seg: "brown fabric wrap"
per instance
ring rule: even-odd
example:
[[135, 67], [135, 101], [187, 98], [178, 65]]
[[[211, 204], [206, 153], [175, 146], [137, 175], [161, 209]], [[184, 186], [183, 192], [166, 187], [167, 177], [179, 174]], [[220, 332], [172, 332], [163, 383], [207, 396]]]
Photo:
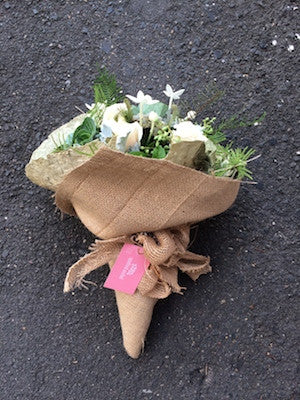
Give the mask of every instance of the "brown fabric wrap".
[[74, 264], [69, 270], [65, 280], [64, 291], [67, 292], [76, 288], [80, 288], [84, 282], [85, 275], [103, 265], [108, 264], [112, 265], [114, 260], [116, 259], [124, 243], [134, 243], [141, 246], [146, 259], [150, 262], [150, 266], [140, 282], [138, 286], [138, 291], [144, 296], [150, 297], [158, 299], [167, 297], [172, 292], [181, 293], [183, 288], [179, 286], [177, 280], [178, 268], [189, 275], [195, 281], [200, 275], [212, 271], [209, 264], [210, 258], [192, 253], [186, 250], [189, 242], [189, 226], [183, 226], [175, 229], [164, 230], [155, 232], [153, 234], [141, 233], [131, 236], [123, 236], [110, 240], [98, 240], [89, 248], [93, 251], [86, 255]]
[[108, 239], [144, 231], [149, 232], [180, 226], [193, 224], [222, 212], [232, 205], [238, 193], [240, 182], [227, 178], [219, 178], [164, 160], [151, 159], [133, 156], [112, 150], [107, 147], [102, 147], [91, 159], [68, 174], [58, 188], [56, 194], [56, 204], [65, 213], [78, 216], [88, 229], [98, 237]]
[[107, 263], [112, 267], [124, 243], [134, 243], [142, 247], [145, 257], [150, 261], [150, 265], [138, 286], [134, 296], [115, 291], [119, 313], [124, 346], [128, 354], [134, 358], [138, 357], [144, 345], [145, 337], [151, 321], [154, 306], [158, 299], [167, 297], [172, 292], [181, 293], [184, 288], [179, 286], [177, 280], [178, 268], [195, 280], [201, 275], [211, 271], [209, 263], [210, 258], [192, 253], [186, 250], [189, 242], [189, 226], [183, 226], [173, 229], [158, 231], [151, 234], [145, 233], [129, 236], [123, 236], [108, 240], [98, 240], [89, 248], [93, 251], [86, 255], [74, 264], [69, 270], [66, 277], [64, 287], [65, 292], [84, 286], [86, 282], [83, 277], [90, 272]]
[[69, 269], [65, 282], [64, 292], [84, 285], [84, 276], [93, 270], [107, 263], [112, 266], [124, 243], [135, 243], [143, 247], [144, 255], [150, 262], [150, 266], [140, 283], [136, 292], [132, 296], [116, 291], [116, 297], [120, 318], [124, 346], [128, 354], [134, 358], [138, 357], [143, 347], [145, 336], [151, 321], [153, 309], [157, 299], [166, 297], [172, 292], [182, 293], [182, 289], [178, 284], [178, 268], [195, 280], [201, 275], [210, 271], [209, 258], [187, 251], [190, 225], [225, 211], [234, 202], [241, 182], [225, 178], [219, 178], [163, 160], [148, 159], [117, 152], [106, 147], [102, 147], [93, 158], [68, 174], [58, 188], [56, 195], [56, 204], [63, 212], [78, 216], [87, 228], [98, 237], [106, 240], [97, 240], [91, 248], [92, 252], [81, 259]]

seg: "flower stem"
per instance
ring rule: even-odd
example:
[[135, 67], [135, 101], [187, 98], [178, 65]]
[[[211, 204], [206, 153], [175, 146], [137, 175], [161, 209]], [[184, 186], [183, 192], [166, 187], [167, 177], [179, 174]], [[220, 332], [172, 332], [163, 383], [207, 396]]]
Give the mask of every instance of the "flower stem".
[[140, 105], [140, 109], [139, 118], [140, 122], [139, 120], [141, 126], [142, 126], [143, 120], [143, 104], [141, 101]]
[[151, 121], [151, 126], [149, 135], [147, 140], [147, 144], [151, 143], [150, 142], [151, 137], [153, 136], [153, 132], [155, 124], [155, 121]]
[[169, 102], [167, 116], [168, 125], [170, 123], [171, 117], [171, 110], [173, 99], [173, 97], [170, 97]]

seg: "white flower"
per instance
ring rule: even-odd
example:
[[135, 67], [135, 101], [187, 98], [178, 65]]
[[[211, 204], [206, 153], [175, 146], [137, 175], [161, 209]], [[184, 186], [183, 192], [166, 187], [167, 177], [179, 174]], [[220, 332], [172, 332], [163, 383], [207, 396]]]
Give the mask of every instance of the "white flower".
[[190, 121], [184, 121], [177, 124], [174, 126], [173, 137], [179, 138], [180, 140], [187, 141], [192, 141], [199, 140], [205, 142], [209, 139], [203, 134], [203, 129], [200, 125], [196, 125], [194, 124]]
[[85, 104], [86, 108], [90, 110], [92, 110], [94, 108], [95, 104], [96, 103], [93, 103], [90, 105], [86, 103]]
[[156, 112], [152, 111], [151, 111], [148, 116], [148, 117], [151, 122], [156, 122], [160, 120], [161, 118]]
[[113, 136], [114, 135], [117, 137], [116, 142], [116, 148], [122, 152], [133, 150], [131, 149], [137, 150], [139, 149], [141, 138], [142, 138], [143, 130], [142, 126], [138, 122], [130, 123], [126, 122], [123, 112], [128, 109], [124, 103], [118, 103], [107, 107], [103, 115], [103, 120], [102, 122], [100, 135], [102, 140]]
[[151, 96], [149, 95], [144, 95], [144, 93], [140, 90], [139, 90], [136, 97], [130, 95], [126, 95], [126, 97], [130, 99], [133, 102], [139, 104], [154, 104], [158, 102], [158, 100], [153, 100]]
[[184, 121], [174, 126], [172, 142], [175, 143], [179, 140], [184, 141], [201, 141], [205, 143], [205, 149], [206, 153], [211, 153], [215, 151], [216, 147], [214, 143], [204, 135], [202, 126], [193, 124], [191, 121]]
[[122, 118], [122, 112], [128, 109], [124, 103], [116, 103], [106, 108], [103, 115], [103, 122], [111, 120], [115, 120], [116, 121], [120, 118]]
[[106, 108], [104, 112], [102, 121], [101, 128], [100, 136], [103, 141], [107, 138], [111, 137], [116, 129], [119, 119], [125, 119], [122, 115], [122, 111], [125, 111], [127, 108], [125, 104], [123, 103], [116, 103]]
[[178, 100], [185, 90], [186, 89], [182, 89], [174, 92], [172, 88], [168, 83], [166, 86], [166, 91], [165, 89], [164, 94], [168, 97], [173, 100]]
[[190, 120], [194, 120], [195, 119], [197, 114], [196, 113], [195, 111], [191, 110], [187, 113], [186, 119]]
[[138, 151], [140, 147], [140, 142], [143, 134], [143, 130], [138, 122], [130, 123], [125, 122], [121, 122], [116, 124], [119, 126], [115, 126], [114, 134], [117, 136], [116, 145], [116, 149], [123, 152], [130, 151]]

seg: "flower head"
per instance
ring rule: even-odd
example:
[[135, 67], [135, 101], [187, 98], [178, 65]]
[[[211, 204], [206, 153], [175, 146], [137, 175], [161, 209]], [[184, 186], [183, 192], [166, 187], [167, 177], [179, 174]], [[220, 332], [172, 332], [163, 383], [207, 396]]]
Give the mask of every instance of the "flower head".
[[186, 89], [181, 89], [177, 91], [173, 91], [172, 87], [168, 84], [166, 86], [166, 91], [165, 89], [164, 94], [168, 97], [173, 100], [178, 100], [185, 90]]
[[191, 110], [187, 113], [186, 119], [189, 120], [193, 120], [196, 118], [196, 114], [197, 115], [195, 111]]
[[130, 123], [126, 122], [123, 112], [127, 109], [125, 103], [116, 103], [106, 108], [103, 117], [100, 134], [101, 140], [105, 141], [106, 139], [112, 137], [114, 134], [116, 137], [116, 149], [124, 152], [134, 150], [139, 150], [140, 143], [142, 136], [143, 132], [143, 128], [138, 122]]
[[201, 141], [205, 143], [205, 150], [207, 153], [211, 153], [215, 152], [216, 148], [215, 144], [209, 139], [204, 135], [202, 126], [194, 124], [190, 121], [183, 121], [178, 124], [174, 125], [173, 137], [172, 142], [181, 141]]
[[94, 108], [95, 104], [96, 103], [93, 103], [90, 105], [86, 103], [85, 104], [85, 105], [88, 110], [92, 110]]
[[151, 111], [148, 116], [148, 117], [151, 122], [156, 122], [160, 120], [161, 118], [156, 112], [152, 111]]
[[194, 124], [190, 121], [183, 121], [178, 124], [174, 125], [173, 137], [185, 141], [190, 141], [199, 140], [205, 142], [209, 139], [203, 134], [203, 129], [200, 125], [196, 125]]
[[125, 95], [133, 102], [139, 104], [154, 104], [158, 102], [158, 100], [154, 100], [150, 95], [144, 95], [144, 93], [140, 90], [139, 90], [136, 97], [129, 95]]

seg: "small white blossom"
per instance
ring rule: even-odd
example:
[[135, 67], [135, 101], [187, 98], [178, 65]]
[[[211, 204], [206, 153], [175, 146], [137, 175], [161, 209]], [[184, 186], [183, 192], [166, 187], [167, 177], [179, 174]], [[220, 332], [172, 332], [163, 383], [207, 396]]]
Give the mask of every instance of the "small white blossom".
[[154, 104], [158, 102], [158, 100], [154, 100], [150, 95], [144, 95], [144, 93], [140, 90], [139, 90], [136, 97], [130, 95], [126, 95], [126, 97], [130, 99], [133, 102], [139, 104]]
[[152, 111], [151, 111], [148, 116], [148, 117], [151, 122], [156, 122], [160, 120], [161, 118], [156, 112]]
[[86, 103], [85, 104], [86, 108], [90, 110], [92, 110], [94, 108], [95, 104], [96, 103], [93, 103], [90, 105]]
[[185, 90], [186, 89], [181, 89], [177, 91], [173, 91], [172, 87], [168, 84], [166, 86], [166, 91], [165, 89], [164, 94], [168, 97], [173, 100], [178, 100]]
[[169, 96], [169, 102], [168, 109], [171, 110], [171, 108], [173, 100], [178, 100], [185, 90], [186, 89], [181, 89], [177, 91], [173, 91], [172, 87], [168, 84], [166, 86], [166, 91], [165, 89], [164, 93], [168, 98]]
[[186, 119], [190, 120], [194, 120], [195, 119], [197, 114], [196, 113], [195, 111], [191, 110], [187, 113]]

